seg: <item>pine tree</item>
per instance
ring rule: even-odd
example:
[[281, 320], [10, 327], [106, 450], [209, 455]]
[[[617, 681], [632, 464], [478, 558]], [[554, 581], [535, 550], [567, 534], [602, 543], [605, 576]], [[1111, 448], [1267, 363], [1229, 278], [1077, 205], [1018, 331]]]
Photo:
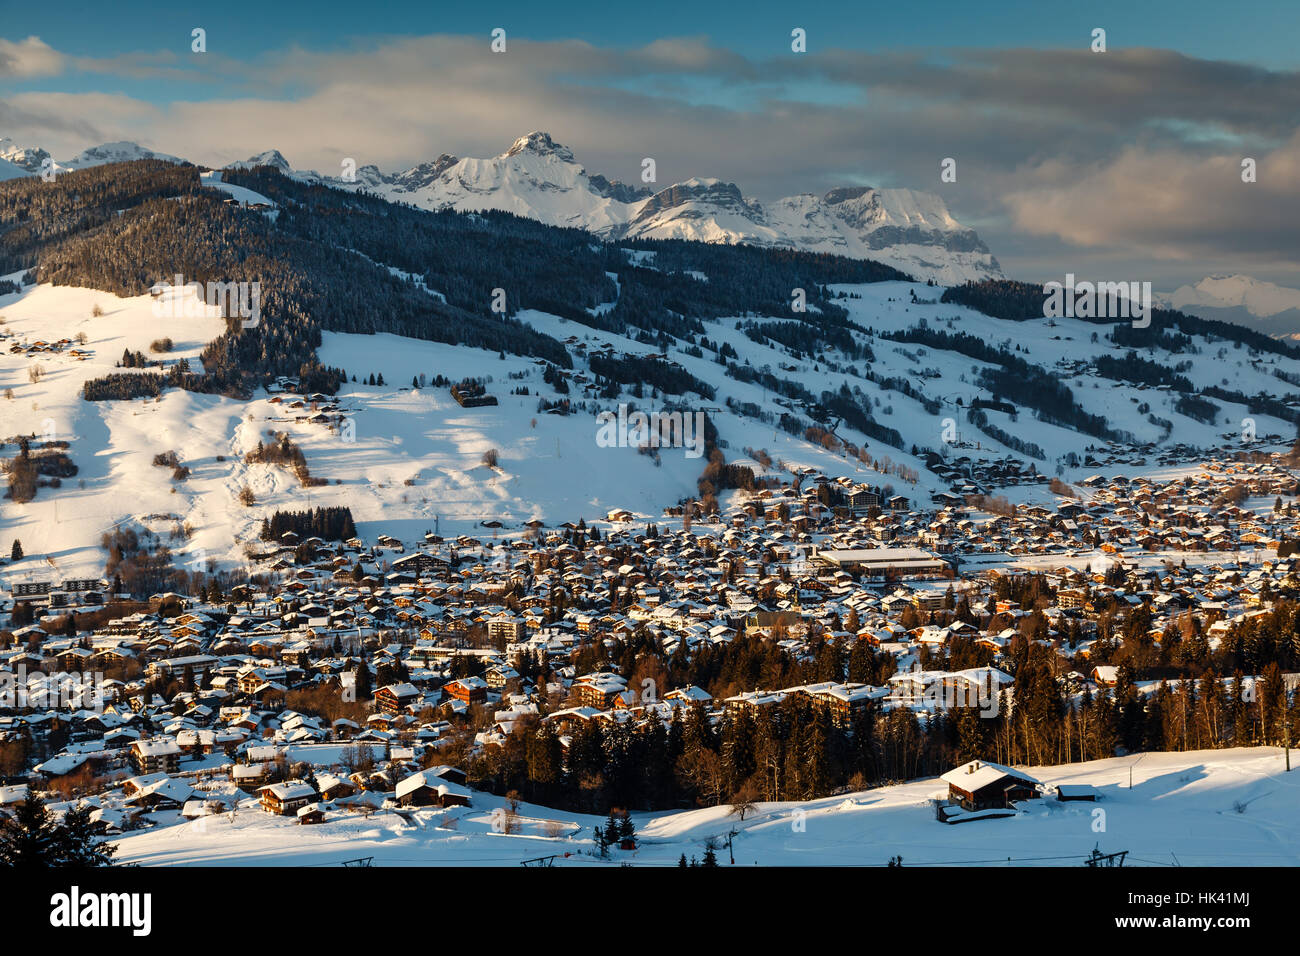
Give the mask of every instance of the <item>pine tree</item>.
[[44, 867], [50, 865], [54, 857], [57, 838], [56, 825], [44, 804], [34, 793], [29, 792], [25, 800], [13, 810], [12, 816], [0, 817], [0, 865], [21, 868]]
[[91, 810], [90, 806], [83, 806], [67, 812], [56, 831], [57, 860], [51, 865], [83, 868], [108, 866], [117, 849], [115, 845], [100, 840], [90, 816]]
[[357, 701], [365, 701], [370, 699], [372, 695], [372, 681], [369, 667], [363, 660], [354, 672], [354, 690]]
[[11, 560], [16, 562], [20, 560], [24, 557], [24, 552], [21, 543], [18, 539], [14, 539], [11, 549]]
[[0, 865], [22, 868], [75, 867], [93, 867], [109, 865], [117, 847], [100, 841], [90, 818], [90, 807], [83, 807], [66, 812], [62, 822], [56, 823], [41, 799], [30, 792], [24, 802], [16, 807], [12, 815], [0, 818]]
[[538, 732], [528, 739], [526, 749], [527, 778], [534, 784], [536, 798], [544, 799], [552, 795], [561, 783], [562, 775], [562, 748], [552, 722], [544, 722]]

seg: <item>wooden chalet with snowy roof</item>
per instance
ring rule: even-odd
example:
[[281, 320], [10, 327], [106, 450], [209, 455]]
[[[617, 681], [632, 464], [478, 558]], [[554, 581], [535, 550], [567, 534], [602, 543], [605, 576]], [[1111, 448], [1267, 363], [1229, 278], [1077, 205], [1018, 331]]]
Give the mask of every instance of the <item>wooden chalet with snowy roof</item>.
[[1039, 782], [1024, 772], [981, 760], [973, 760], [942, 775], [940, 779], [949, 786], [949, 801], [970, 812], [994, 809], [1009, 809], [1014, 801], [1039, 798]]
[[386, 715], [397, 715], [403, 712], [407, 706], [415, 703], [421, 699], [422, 695], [418, 688], [410, 683], [400, 683], [381, 688], [374, 696], [376, 709]]
[[259, 788], [260, 801], [263, 809], [268, 812], [280, 815], [296, 815], [297, 811], [318, 799], [315, 789], [308, 783], [301, 781], [288, 781], [267, 785]]
[[446, 807], [470, 805], [472, 792], [464, 784], [464, 775], [455, 767], [439, 766], [423, 770], [398, 782], [395, 789], [395, 797], [403, 806], [431, 806]]

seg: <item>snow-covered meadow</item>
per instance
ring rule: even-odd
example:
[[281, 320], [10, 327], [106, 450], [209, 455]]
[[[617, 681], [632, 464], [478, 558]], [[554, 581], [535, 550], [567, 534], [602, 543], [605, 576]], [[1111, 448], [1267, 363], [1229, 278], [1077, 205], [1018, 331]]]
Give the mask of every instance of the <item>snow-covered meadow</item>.
[[[506, 800], [475, 792], [471, 808], [379, 811], [367, 818], [344, 810], [329, 810], [322, 824], [300, 826], [291, 818], [268, 815], [249, 799], [235, 811], [186, 822], [174, 812], [156, 814], [157, 825], [120, 838], [117, 861], [145, 865], [219, 865], [328, 866], [372, 856], [374, 865], [516, 866], [523, 861], [556, 855], [555, 865], [675, 866], [680, 856], [700, 858], [710, 837], [721, 845], [732, 830], [736, 865], [833, 865], [882, 866], [898, 855], [906, 866], [980, 865], [1079, 866], [1095, 847], [1106, 853], [1129, 851], [1125, 866], [1292, 866], [1300, 864], [1300, 768], [1287, 775], [1279, 748], [1241, 748], [1229, 750], [1150, 754], [1026, 770], [1043, 784], [1089, 784], [1101, 791], [1100, 801], [1061, 803], [1051, 796], [1024, 802], [1017, 816], [947, 825], [935, 820], [930, 800], [947, 789], [934, 778], [806, 802], [761, 803], [742, 820], [727, 806], [687, 811], [632, 814], [641, 845], [635, 851], [611, 850], [607, 860], [595, 856], [591, 830], [603, 819], [521, 803], [516, 832], [501, 833]], [[719, 863], [729, 865], [728, 851], [719, 849]]]

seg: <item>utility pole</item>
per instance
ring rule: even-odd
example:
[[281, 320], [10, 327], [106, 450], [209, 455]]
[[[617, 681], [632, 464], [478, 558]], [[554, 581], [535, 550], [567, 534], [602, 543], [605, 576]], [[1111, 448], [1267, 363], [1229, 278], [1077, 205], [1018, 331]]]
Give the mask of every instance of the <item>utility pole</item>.
[[1283, 678], [1284, 683], [1283, 688], [1283, 712], [1282, 717], [1284, 744], [1285, 764], [1285, 772], [1290, 772], [1289, 738], [1290, 722], [1290, 712], [1291, 706], [1290, 695], [1285, 686], [1285, 678]]
[[1140, 754], [1129, 766], [1129, 789], [1131, 790], [1133, 786], [1132, 776], [1133, 768], [1142, 758], [1146, 754]]

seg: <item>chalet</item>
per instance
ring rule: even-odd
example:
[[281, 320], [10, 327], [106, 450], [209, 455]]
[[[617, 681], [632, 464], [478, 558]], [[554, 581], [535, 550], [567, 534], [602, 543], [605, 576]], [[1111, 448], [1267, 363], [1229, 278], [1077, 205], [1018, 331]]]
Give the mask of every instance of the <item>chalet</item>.
[[1014, 801], [1039, 798], [1039, 782], [1025, 773], [999, 765], [979, 760], [973, 760], [942, 775], [940, 779], [949, 786], [949, 801], [969, 811], [1010, 808]]
[[499, 403], [496, 397], [487, 393], [483, 385], [471, 382], [463, 382], [452, 386], [450, 390], [453, 398], [463, 407], [495, 406]]
[[254, 792], [269, 779], [274, 768], [274, 763], [254, 762], [246, 764], [235, 764], [231, 769], [231, 781], [238, 787], [249, 792]]
[[467, 705], [486, 702], [488, 687], [484, 680], [480, 677], [470, 676], [449, 682], [443, 689], [446, 695], [452, 699], [463, 703]]
[[126, 799], [127, 803], [138, 808], [154, 810], [169, 809], [181, 809], [196, 793], [193, 787], [183, 781], [163, 775], [160, 779], [154, 780], [137, 789]]
[[820, 684], [807, 685], [796, 689], [829, 709], [833, 720], [840, 726], [845, 727], [851, 726], [854, 720], [868, 709], [872, 701], [881, 698], [887, 693], [886, 689], [858, 683], [845, 683], [828, 682]]
[[1116, 685], [1118, 678], [1118, 667], [1113, 665], [1098, 665], [1093, 668], [1090, 675], [1097, 685], [1103, 687], [1109, 687]]
[[261, 806], [266, 812], [282, 815], [295, 815], [298, 810], [317, 800], [316, 790], [309, 784], [302, 781], [288, 781], [259, 787]]
[[436, 806], [440, 807], [467, 806], [471, 804], [471, 791], [462, 784], [454, 782], [441, 772], [451, 768], [431, 768], [412, 775], [398, 782], [395, 791], [396, 798], [403, 806]]
[[317, 776], [317, 786], [321, 800], [334, 800], [350, 796], [356, 792], [356, 787], [352, 782], [342, 777], [324, 773]]
[[412, 683], [401, 683], [384, 687], [377, 691], [374, 696], [376, 709], [389, 716], [400, 714], [410, 705], [420, 700], [422, 696], [421, 692]]
[[874, 507], [878, 507], [882, 501], [878, 492], [860, 486], [846, 493], [845, 500], [848, 507], [852, 512], [864, 512]]
[[392, 562], [392, 571], [407, 576], [414, 580], [424, 576], [447, 573], [450, 566], [448, 560], [423, 552], [415, 552]]
[[586, 676], [573, 683], [570, 696], [577, 705], [594, 707], [603, 710], [613, 706], [627, 689], [626, 680], [614, 674], [597, 674]]
[[1083, 591], [1076, 589], [1061, 589], [1057, 591], [1056, 598], [1057, 606], [1063, 609], [1070, 610], [1083, 608], [1086, 603], [1086, 595]]
[[178, 770], [182, 749], [175, 739], [163, 737], [136, 741], [130, 749], [130, 759], [137, 772], [143, 774], [158, 772], [174, 773]]

